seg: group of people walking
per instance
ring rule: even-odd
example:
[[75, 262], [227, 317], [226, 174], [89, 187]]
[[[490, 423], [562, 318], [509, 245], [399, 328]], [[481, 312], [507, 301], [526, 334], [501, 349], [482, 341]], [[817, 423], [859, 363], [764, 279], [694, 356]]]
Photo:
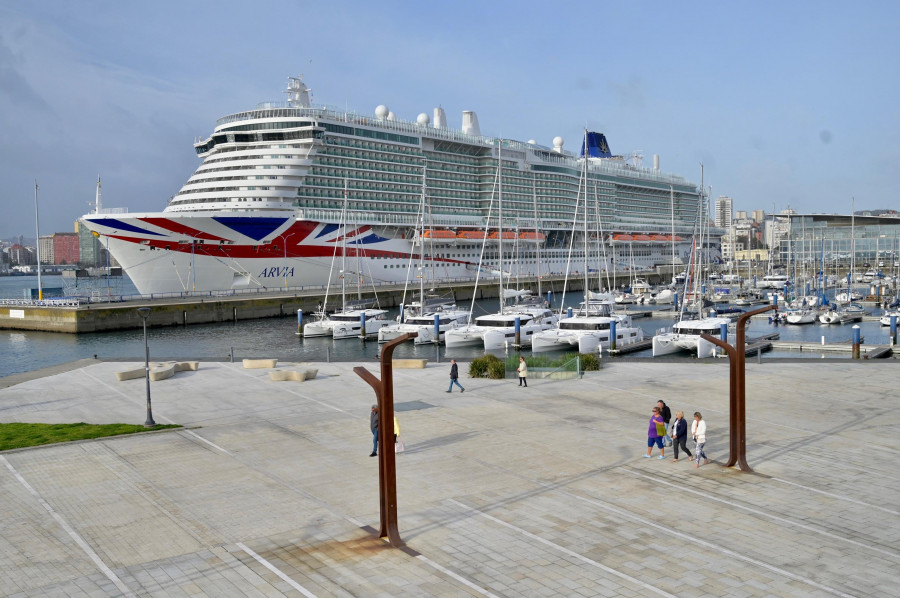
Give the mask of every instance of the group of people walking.
[[706, 423], [699, 411], [695, 412], [691, 426], [690, 437], [694, 442], [694, 454], [687, 448], [688, 434], [688, 426], [682, 411], [675, 411], [675, 421], [670, 424], [671, 418], [671, 409], [660, 399], [652, 409], [648, 431], [647, 452], [643, 457], [650, 458], [655, 445], [661, 450], [658, 459], [665, 459], [665, 447], [669, 446], [674, 448], [674, 463], [679, 460], [679, 449], [685, 453], [689, 459], [696, 461], [694, 468], [699, 467], [701, 458], [706, 465], [709, 461], [704, 449], [706, 442]]

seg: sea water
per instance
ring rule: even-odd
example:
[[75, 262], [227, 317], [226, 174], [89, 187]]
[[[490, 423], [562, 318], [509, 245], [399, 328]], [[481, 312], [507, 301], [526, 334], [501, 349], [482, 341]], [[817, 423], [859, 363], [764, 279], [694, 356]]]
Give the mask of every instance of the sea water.
[[[240, 360], [246, 358], [276, 358], [282, 361], [353, 361], [374, 363], [379, 357], [379, 344], [373, 340], [317, 338], [303, 339], [298, 333], [297, 316], [184, 326], [156, 327], [147, 329], [150, 360]], [[0, 377], [87, 358], [144, 361], [144, 330], [138, 329], [78, 334], [26, 331], [0, 330]], [[747, 339], [775, 332], [780, 333], [780, 339], [819, 343], [824, 336], [826, 343], [849, 342], [852, 337], [852, 325], [832, 326], [818, 324], [794, 325], [770, 323], [766, 317], [752, 320], [747, 330]], [[484, 353], [483, 349], [472, 347], [457, 348], [447, 351], [444, 346], [404, 344], [395, 349], [394, 356], [400, 358], [425, 358], [431, 361], [448, 361], [451, 357], [465, 362]], [[37, 287], [37, 276], [0, 278], [0, 297], [22, 298], [24, 289]], [[889, 329], [876, 322], [859, 322], [861, 335], [866, 345], [889, 345]], [[673, 326], [675, 315], [670, 314], [633, 320], [644, 332], [645, 338], [650, 338], [658, 329]], [[486, 299], [473, 302], [460, 302], [460, 309], [473, 308], [473, 317], [498, 311], [497, 299]], [[823, 354], [811, 352], [774, 351], [763, 354], [762, 359], [793, 358], [821, 358]], [[115, 294], [129, 295], [137, 292], [126, 276], [121, 281], [109, 283], [116, 286]], [[61, 276], [42, 276], [42, 288], [64, 287]], [[565, 305], [575, 307], [583, 298], [583, 293], [566, 294]], [[616, 358], [652, 358], [651, 349]], [[830, 353], [827, 357], [850, 358], [848, 353]], [[551, 298], [556, 308], [562, 294], [555, 292]], [[629, 311], [640, 311], [654, 308], [629, 306]], [[688, 353], [672, 355], [676, 358], [693, 359]], [[389, 309], [389, 318], [396, 318], [398, 309]], [[875, 308], [872, 315], [879, 315], [882, 310]]]

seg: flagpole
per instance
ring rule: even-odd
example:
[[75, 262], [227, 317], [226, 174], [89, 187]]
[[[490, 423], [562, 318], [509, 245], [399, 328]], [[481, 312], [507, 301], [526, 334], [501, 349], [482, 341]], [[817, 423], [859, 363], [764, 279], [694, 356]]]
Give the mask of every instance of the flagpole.
[[42, 301], [41, 267], [40, 238], [39, 229], [38, 206], [38, 184], [35, 178], [35, 211], [36, 233], [36, 249], [37, 261], [38, 283], [38, 300]]

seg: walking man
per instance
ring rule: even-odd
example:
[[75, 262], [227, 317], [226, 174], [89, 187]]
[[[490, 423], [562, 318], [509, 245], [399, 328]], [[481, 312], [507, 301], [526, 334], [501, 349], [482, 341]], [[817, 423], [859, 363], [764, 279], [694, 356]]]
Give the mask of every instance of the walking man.
[[460, 392], [465, 392], [464, 388], [458, 381], [458, 366], [455, 360], [451, 358], [450, 381], [450, 385], [447, 393], [451, 393], [454, 383], [460, 388]]
[[378, 430], [379, 410], [377, 405], [373, 404], [371, 407], [370, 420], [370, 426], [373, 437], [373, 450], [369, 457], [373, 457], [377, 456], [378, 440], [379, 435]]

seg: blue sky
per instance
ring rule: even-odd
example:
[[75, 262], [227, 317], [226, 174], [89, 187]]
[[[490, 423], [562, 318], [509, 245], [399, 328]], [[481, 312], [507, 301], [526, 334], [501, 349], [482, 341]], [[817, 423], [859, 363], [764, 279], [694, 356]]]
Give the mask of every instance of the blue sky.
[[459, 127], [462, 110], [476, 110], [483, 133], [547, 144], [558, 134], [576, 151], [584, 126], [605, 133], [615, 154], [643, 153], [645, 166], [659, 153], [662, 168], [699, 183], [701, 161], [713, 196], [729, 195], [739, 210], [792, 208], [802, 212], [848, 212], [854, 196], [857, 209], [898, 208], [896, 170], [900, 160], [899, 2], [883, 2], [478, 2], [224, 1], [2, 1], [0, 13], [0, 238], [34, 234], [34, 180], [38, 179], [41, 233], [72, 230], [73, 220], [90, 209], [98, 173], [102, 177], [104, 205], [138, 211], [161, 211], [199, 164], [191, 143], [210, 134], [218, 117], [282, 98], [287, 76], [303, 73], [315, 101], [370, 113], [381, 103], [409, 121], [441, 104], [452, 127]]

